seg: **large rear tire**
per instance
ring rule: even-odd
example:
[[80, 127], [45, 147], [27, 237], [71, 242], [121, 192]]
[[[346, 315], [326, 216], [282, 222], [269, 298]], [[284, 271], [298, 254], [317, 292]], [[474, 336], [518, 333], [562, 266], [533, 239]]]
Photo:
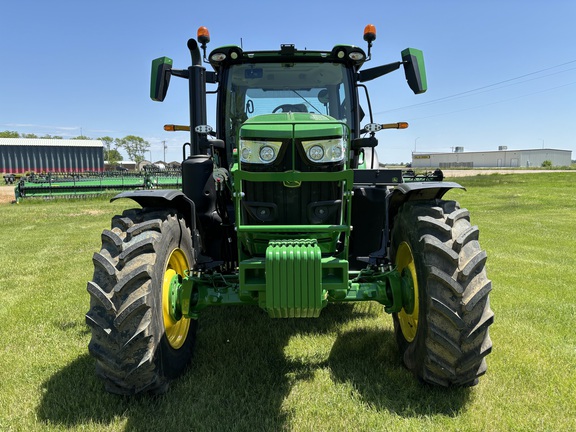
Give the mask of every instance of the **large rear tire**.
[[183, 318], [177, 321], [169, 314], [169, 286], [174, 274], [184, 276], [184, 272], [194, 266], [194, 255], [190, 230], [186, 225], [182, 216], [172, 209], [131, 209], [112, 219], [112, 229], [102, 232], [102, 249], [93, 255], [94, 271], [93, 280], [88, 282], [87, 289], [90, 294], [90, 309], [85, 317], [92, 333], [88, 351], [96, 360], [96, 373], [103, 379], [107, 390], [119, 394], [134, 394], [144, 392], [162, 392], [166, 390], [169, 380], [181, 375], [191, 360], [195, 339], [196, 321]]
[[486, 369], [485, 356], [490, 353], [492, 346], [488, 329], [493, 321], [493, 313], [490, 307], [489, 296], [491, 281], [487, 278], [485, 268], [486, 254], [480, 247], [478, 240], [478, 228], [470, 224], [469, 212], [453, 201], [434, 200], [423, 202], [410, 202], [403, 205], [396, 216], [391, 239], [391, 258], [398, 268], [412, 283], [411, 301], [398, 313], [393, 315], [396, 338], [403, 361], [407, 368], [420, 379], [428, 383], [443, 386], [474, 386]]

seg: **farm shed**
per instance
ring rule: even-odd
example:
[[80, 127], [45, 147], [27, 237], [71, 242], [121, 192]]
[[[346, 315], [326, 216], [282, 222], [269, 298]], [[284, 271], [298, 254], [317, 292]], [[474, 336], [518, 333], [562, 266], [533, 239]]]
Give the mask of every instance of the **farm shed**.
[[0, 138], [0, 172], [21, 174], [27, 172], [79, 172], [94, 171], [99, 172], [103, 171], [104, 165], [103, 143], [99, 140], [80, 140], [46, 139], [4, 138]]
[[423, 153], [425, 152], [412, 153], [412, 167], [447, 168], [504, 167], [540, 167], [544, 161], [551, 161], [553, 166], [571, 166], [571, 150], [545, 149], [508, 150], [505, 146], [496, 151], [464, 152], [462, 147], [457, 147], [455, 152], [445, 153]]

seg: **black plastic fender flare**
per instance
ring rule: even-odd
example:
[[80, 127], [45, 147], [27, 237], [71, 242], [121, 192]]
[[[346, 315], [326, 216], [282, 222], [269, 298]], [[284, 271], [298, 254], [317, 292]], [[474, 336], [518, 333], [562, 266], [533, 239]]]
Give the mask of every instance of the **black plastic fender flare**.
[[127, 198], [131, 199], [138, 203], [141, 207], [162, 208], [172, 207], [179, 211], [184, 217], [186, 223], [194, 233], [196, 229], [196, 215], [194, 202], [180, 191], [176, 190], [164, 189], [166, 190], [145, 190], [125, 191], [111, 198], [110, 202], [120, 199]]
[[388, 233], [392, 229], [393, 221], [401, 206], [405, 203], [411, 201], [428, 200], [441, 199], [450, 189], [459, 189], [466, 190], [466, 188], [455, 182], [416, 182], [412, 183], [402, 183], [397, 185], [387, 197], [388, 203], [387, 202], [388, 216], [387, 222], [388, 228]]

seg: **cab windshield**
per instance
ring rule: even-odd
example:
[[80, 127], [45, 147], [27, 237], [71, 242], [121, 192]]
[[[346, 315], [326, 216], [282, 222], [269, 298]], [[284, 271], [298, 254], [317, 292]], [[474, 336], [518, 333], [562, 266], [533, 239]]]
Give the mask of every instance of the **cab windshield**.
[[347, 77], [347, 71], [344, 65], [331, 63], [252, 63], [251, 64], [231, 65], [227, 81], [225, 97], [226, 141], [236, 148], [236, 135], [243, 122], [252, 117], [263, 114], [287, 112], [303, 112], [325, 114], [347, 123], [351, 128], [350, 90]]

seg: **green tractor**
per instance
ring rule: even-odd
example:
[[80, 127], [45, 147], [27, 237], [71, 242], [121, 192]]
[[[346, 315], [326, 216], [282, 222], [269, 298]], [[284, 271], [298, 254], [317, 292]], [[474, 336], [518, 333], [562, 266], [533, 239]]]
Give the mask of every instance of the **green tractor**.
[[[461, 185], [443, 181], [442, 172], [421, 176], [381, 168], [376, 157], [377, 133], [383, 129], [408, 127], [406, 123], [375, 124], [365, 83], [403, 67], [408, 85], [416, 95], [427, 89], [422, 51], [410, 48], [401, 52], [401, 61], [362, 70], [377, 34], [371, 24], [364, 31], [367, 51], [352, 45], [337, 45], [330, 51], [299, 50], [293, 45], [282, 45], [277, 51], [247, 51], [232, 45], [214, 49], [206, 58], [209, 31], [201, 26], [197, 38], [187, 41], [193, 64], [185, 70], [172, 69], [172, 60], [164, 56], [152, 62], [151, 99], [163, 101], [172, 75], [189, 81], [190, 125], [167, 125], [164, 129], [190, 131], [190, 142], [183, 145], [182, 190], [141, 190], [120, 193], [112, 199], [130, 198], [140, 206], [112, 218], [111, 229], [102, 231], [102, 249], [93, 255], [94, 276], [87, 286], [91, 299], [86, 319], [91, 330], [90, 353], [96, 360], [96, 372], [110, 392], [121, 394], [165, 391], [170, 381], [183, 373], [191, 361], [199, 316], [207, 306], [250, 305], [264, 310], [272, 318], [317, 318], [328, 303], [368, 301], [379, 302], [392, 317], [397, 341], [404, 364], [419, 380], [439, 386], [472, 386], [486, 370], [485, 356], [492, 350], [489, 329], [494, 317], [489, 304], [491, 285], [485, 271], [486, 253], [480, 248], [478, 227], [471, 225], [469, 213], [456, 202], [442, 199], [446, 192]], [[206, 123], [206, 83], [214, 84], [217, 110], [215, 130]], [[365, 95], [369, 121], [361, 125], [366, 115], [359, 101], [359, 91]], [[205, 70], [203, 59], [213, 70]]]

